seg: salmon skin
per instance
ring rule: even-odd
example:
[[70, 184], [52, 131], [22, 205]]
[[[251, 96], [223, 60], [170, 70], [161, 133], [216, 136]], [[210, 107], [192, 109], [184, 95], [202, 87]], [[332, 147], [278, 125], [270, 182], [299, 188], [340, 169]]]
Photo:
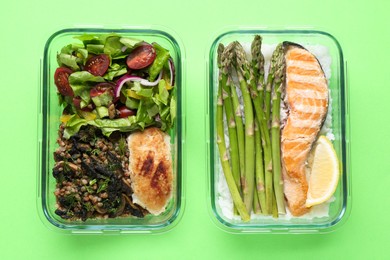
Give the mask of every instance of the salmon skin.
[[306, 176], [306, 165], [309, 154], [322, 126], [327, 114], [328, 106], [329, 93], [327, 80], [319, 62], [315, 56], [303, 47], [297, 44], [289, 42], [283, 42], [285, 62], [285, 95], [284, 100], [288, 110], [287, 120], [281, 132], [281, 156], [284, 187], [284, 192], [290, 212], [295, 216], [300, 216], [308, 212], [309, 208], [305, 206], [307, 197], [308, 183]]

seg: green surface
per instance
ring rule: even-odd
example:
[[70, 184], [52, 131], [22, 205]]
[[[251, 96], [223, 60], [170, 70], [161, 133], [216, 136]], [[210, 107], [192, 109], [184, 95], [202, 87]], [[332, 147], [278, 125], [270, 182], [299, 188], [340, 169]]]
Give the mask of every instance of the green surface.
[[[2, 149], [0, 160], [3, 184], [0, 190], [1, 206], [0, 259], [129, 259], [133, 258], [186, 259], [226, 259], [230, 258], [267, 259], [284, 257], [315, 259], [343, 258], [352, 259], [381, 259], [390, 257], [388, 241], [390, 205], [387, 192], [390, 181], [390, 166], [388, 155], [390, 125], [387, 120], [388, 101], [390, 80], [388, 69], [388, 47], [390, 43], [390, 20], [388, 16], [389, 4], [386, 0], [362, 1], [283, 1], [240, 1], [227, 4], [227, 1], [146, 1], [84, 2], [71, 0], [66, 1], [7, 1], [0, 10], [1, 34], [1, 94], [0, 98]], [[81, 25], [102, 25], [111, 26], [157, 24], [169, 27], [177, 32], [185, 46], [187, 77], [186, 91], [187, 121], [187, 170], [185, 174], [185, 212], [179, 224], [168, 233], [157, 235], [79, 236], [56, 233], [44, 226], [38, 216], [36, 203], [37, 183], [37, 115], [36, 111], [39, 75], [39, 60], [43, 53], [44, 43], [51, 34], [59, 29]], [[218, 229], [211, 220], [208, 210], [205, 158], [205, 84], [205, 51], [214, 35], [226, 26], [312, 27], [328, 31], [335, 35], [342, 46], [348, 66], [348, 79], [350, 102], [352, 151], [351, 155], [352, 175], [352, 210], [348, 221], [338, 230], [330, 234], [314, 235], [232, 235]]]

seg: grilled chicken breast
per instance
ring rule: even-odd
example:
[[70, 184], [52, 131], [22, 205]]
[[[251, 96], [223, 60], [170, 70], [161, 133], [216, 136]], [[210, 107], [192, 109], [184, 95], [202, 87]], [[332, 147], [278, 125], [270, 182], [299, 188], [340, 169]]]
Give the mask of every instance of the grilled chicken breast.
[[164, 210], [171, 197], [173, 176], [172, 169], [172, 163], [170, 147], [170, 139], [169, 135], [163, 132], [158, 128], [148, 128], [141, 132], [137, 132], [130, 135], [127, 140], [130, 153], [129, 160], [130, 175], [132, 183], [131, 186], [133, 190], [133, 201], [146, 209], [152, 214], [157, 215], [161, 214]]
[[284, 185], [284, 192], [290, 212], [295, 216], [299, 216], [304, 214], [309, 210], [305, 205], [307, 196], [308, 186], [305, 167], [310, 150], [318, 135], [326, 116], [328, 107], [328, 85], [323, 71], [318, 61], [315, 56], [301, 46], [289, 42], [285, 42], [286, 82], [286, 91], [285, 102], [289, 111], [286, 123], [281, 133], [281, 148], [282, 166]]

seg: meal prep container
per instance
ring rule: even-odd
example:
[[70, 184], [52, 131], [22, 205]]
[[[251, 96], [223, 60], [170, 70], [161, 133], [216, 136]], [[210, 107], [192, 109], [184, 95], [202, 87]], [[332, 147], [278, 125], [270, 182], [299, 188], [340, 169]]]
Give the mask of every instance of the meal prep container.
[[[208, 172], [208, 197], [210, 213], [217, 226], [228, 232], [237, 233], [315, 233], [332, 231], [343, 223], [348, 217], [351, 205], [350, 182], [350, 168], [349, 163], [350, 159], [349, 144], [349, 123], [348, 102], [345, 71], [346, 65], [341, 47], [337, 40], [331, 34], [322, 31], [306, 30], [277, 30], [255, 29], [238, 29], [223, 32], [214, 38], [206, 55], [207, 69], [207, 120], [206, 124], [207, 130]], [[220, 161], [218, 149], [216, 142], [216, 123], [215, 125], [218, 83], [217, 49], [220, 42], [226, 46], [236, 40], [242, 43], [251, 43], [255, 34], [260, 34], [263, 39], [263, 45], [277, 44], [283, 41], [289, 41], [304, 45], [319, 45], [327, 47], [331, 61], [331, 75], [329, 84], [332, 110], [332, 130], [335, 138], [333, 142], [340, 164], [341, 174], [337, 190], [334, 195], [335, 200], [330, 205], [328, 217], [309, 219], [294, 218], [290, 219], [276, 219], [269, 216], [258, 219], [253, 219], [246, 223], [238, 219], [230, 219], [225, 217], [218, 202], [219, 196], [218, 188], [220, 165]]]
[[[50, 36], [46, 43], [41, 68], [41, 80], [39, 118], [39, 153], [38, 205], [41, 217], [45, 223], [59, 231], [75, 233], [155, 233], [169, 230], [177, 224], [183, 212], [183, 169], [184, 161], [183, 154], [184, 126], [183, 119], [184, 115], [183, 102], [184, 93], [183, 89], [184, 75], [184, 49], [177, 36], [167, 29], [139, 27], [141, 28], [108, 29], [96, 28], [81, 28], [65, 29], [57, 32]], [[56, 142], [63, 108], [59, 106], [56, 87], [54, 83], [54, 72], [58, 66], [56, 56], [63, 46], [79, 41], [73, 37], [85, 34], [99, 34], [115, 33], [124, 36], [142, 39], [150, 43], [156, 42], [170, 51], [176, 69], [177, 115], [174, 125], [170, 132], [173, 169], [173, 196], [165, 212], [158, 216], [148, 215], [143, 218], [129, 217], [123, 217], [104, 219], [89, 219], [85, 222], [65, 220], [55, 214], [56, 206], [56, 200], [54, 194], [56, 182], [52, 174], [54, 163], [53, 153], [58, 146]]]

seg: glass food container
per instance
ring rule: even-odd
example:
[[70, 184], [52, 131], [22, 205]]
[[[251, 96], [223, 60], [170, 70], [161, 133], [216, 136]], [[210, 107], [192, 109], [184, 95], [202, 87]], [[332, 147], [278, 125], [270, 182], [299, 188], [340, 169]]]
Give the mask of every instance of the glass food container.
[[[288, 29], [274, 30], [250, 28], [228, 30], [221, 33], [214, 38], [206, 54], [207, 69], [207, 119], [206, 125], [207, 129], [208, 173], [208, 197], [210, 213], [216, 225], [226, 231], [234, 233], [315, 233], [332, 231], [341, 225], [348, 217], [351, 206], [350, 172], [349, 125], [348, 98], [346, 82], [346, 61], [344, 60], [342, 48], [336, 39], [330, 34], [324, 31], [308, 30], [294, 30]], [[247, 52], [250, 51], [250, 45], [256, 33], [261, 35], [263, 40], [263, 51], [265, 58], [269, 60], [272, 53], [278, 43], [285, 41], [295, 42], [305, 47], [315, 53], [321, 62], [325, 60], [327, 64], [324, 70], [329, 82], [330, 94], [330, 112], [326, 124], [330, 124], [333, 145], [340, 163], [340, 169], [341, 173], [337, 189], [327, 211], [319, 217], [286, 217], [274, 218], [270, 216], [258, 216], [245, 223], [241, 221], [240, 216], [233, 216], [226, 212], [226, 201], [232, 202], [226, 199], [226, 190], [227, 186], [222, 183], [224, 182], [216, 138], [216, 115], [218, 84], [217, 48], [220, 43], [226, 46], [233, 41], [239, 41]], [[264, 68], [268, 71], [269, 61]]]
[[[183, 172], [185, 161], [183, 149], [184, 135], [184, 115], [183, 100], [185, 96], [184, 89], [184, 50], [180, 39], [169, 29], [151, 26], [147, 27], [132, 27], [120, 29], [100, 28], [75, 28], [60, 30], [51, 35], [45, 45], [43, 58], [41, 62], [41, 80], [39, 116], [39, 146], [38, 205], [41, 218], [50, 228], [66, 233], [96, 233], [101, 234], [110, 233], [158, 233], [172, 229], [179, 221], [183, 213], [184, 201]], [[173, 169], [173, 178], [172, 197], [165, 211], [157, 216], [150, 214], [142, 218], [132, 217], [121, 217], [102, 219], [88, 219], [84, 222], [80, 220], [66, 220], [55, 214], [56, 206], [56, 199], [54, 194], [56, 186], [56, 181], [52, 174], [54, 163], [53, 153], [58, 146], [56, 141], [60, 124], [60, 118], [63, 108], [59, 104], [56, 85], [54, 83], [54, 72], [58, 66], [57, 55], [65, 45], [81, 42], [73, 37], [85, 34], [101, 35], [110, 33], [143, 40], [149, 43], [155, 42], [169, 51], [175, 65], [176, 73], [174, 90], [176, 95], [177, 110], [174, 125], [169, 131]]]

